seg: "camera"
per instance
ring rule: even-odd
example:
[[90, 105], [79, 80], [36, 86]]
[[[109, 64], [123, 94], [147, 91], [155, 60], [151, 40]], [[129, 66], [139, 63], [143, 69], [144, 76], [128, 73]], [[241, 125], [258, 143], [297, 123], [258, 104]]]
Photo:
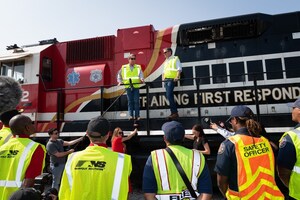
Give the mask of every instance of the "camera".
[[207, 125], [213, 124], [212, 123], [212, 122], [211, 118], [207, 117], [205, 117], [204, 119], [203, 117], [203, 122]]
[[42, 200], [51, 200], [56, 199], [52, 196], [55, 196], [57, 199], [58, 193], [58, 192], [55, 188], [51, 188], [46, 192], [45, 192], [44, 196], [43, 194]]

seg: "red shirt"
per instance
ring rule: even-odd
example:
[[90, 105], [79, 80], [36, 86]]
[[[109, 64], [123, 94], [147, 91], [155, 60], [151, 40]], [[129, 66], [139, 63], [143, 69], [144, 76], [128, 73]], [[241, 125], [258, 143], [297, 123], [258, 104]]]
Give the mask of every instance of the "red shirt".
[[126, 153], [124, 151], [124, 146], [122, 141], [122, 137], [114, 137], [112, 143], [112, 150], [116, 152], [122, 153]]

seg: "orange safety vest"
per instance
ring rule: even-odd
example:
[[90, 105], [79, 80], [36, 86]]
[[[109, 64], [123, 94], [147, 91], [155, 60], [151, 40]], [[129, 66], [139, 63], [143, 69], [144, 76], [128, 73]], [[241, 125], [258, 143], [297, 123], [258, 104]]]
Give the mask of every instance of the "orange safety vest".
[[274, 157], [272, 149], [270, 144], [266, 138], [262, 137], [255, 137], [244, 135], [237, 134], [228, 138], [235, 146], [235, 150], [237, 161], [237, 171], [238, 191], [234, 191], [229, 188], [225, 196], [229, 199], [251, 199], [255, 200], [262, 199], [284, 199], [283, 195], [277, 186], [275, 182], [275, 170]]

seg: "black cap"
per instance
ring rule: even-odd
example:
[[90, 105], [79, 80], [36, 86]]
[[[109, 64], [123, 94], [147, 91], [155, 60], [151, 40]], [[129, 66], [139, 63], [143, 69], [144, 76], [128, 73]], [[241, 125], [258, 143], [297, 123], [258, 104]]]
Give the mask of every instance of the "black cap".
[[254, 114], [252, 110], [248, 107], [244, 105], [238, 105], [240, 106], [236, 106], [232, 109], [231, 114], [231, 116], [227, 119], [227, 123], [231, 118], [236, 117], [245, 117], [251, 119], [255, 118], [254, 117]]
[[87, 128], [87, 134], [92, 137], [95, 137], [95, 135], [88, 134], [91, 132], [95, 132], [100, 133], [101, 136], [104, 136], [108, 134], [110, 129], [110, 124], [108, 120], [100, 116], [95, 118], [94, 118], [89, 121]]
[[185, 130], [181, 123], [176, 121], [170, 121], [172, 122], [167, 122], [163, 124], [162, 129], [162, 130], [164, 133], [166, 139], [172, 144], [183, 141], [185, 133]]

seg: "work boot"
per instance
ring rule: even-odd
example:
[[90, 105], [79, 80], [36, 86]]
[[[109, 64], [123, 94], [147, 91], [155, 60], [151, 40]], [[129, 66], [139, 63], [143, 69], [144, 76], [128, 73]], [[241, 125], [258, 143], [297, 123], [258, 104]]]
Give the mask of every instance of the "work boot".
[[179, 117], [178, 113], [172, 113], [171, 115], [166, 118], [169, 120], [173, 120], [178, 118]]

